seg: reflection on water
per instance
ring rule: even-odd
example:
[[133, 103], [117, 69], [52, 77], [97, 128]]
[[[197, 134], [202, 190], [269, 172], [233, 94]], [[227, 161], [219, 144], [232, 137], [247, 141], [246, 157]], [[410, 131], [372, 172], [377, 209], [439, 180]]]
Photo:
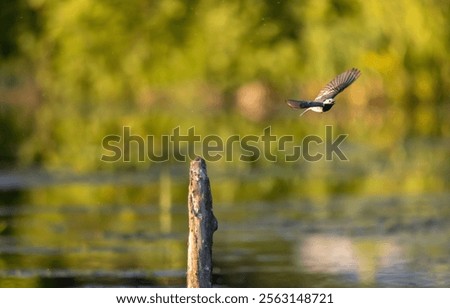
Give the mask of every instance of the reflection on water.
[[[428, 193], [393, 194], [392, 187], [386, 188], [387, 193], [371, 194], [362, 185], [371, 181], [363, 171], [350, 164], [345, 167], [351, 173], [344, 173], [342, 165], [315, 165], [316, 170], [301, 164], [293, 168], [265, 167], [241, 171], [223, 170], [213, 164], [208, 166], [212, 184], [215, 214], [219, 221], [219, 228], [214, 237], [214, 281], [217, 286], [252, 287], [336, 287], [359, 286], [380, 287], [431, 286], [450, 287], [450, 281], [450, 195], [447, 188]], [[100, 174], [79, 176], [40, 172], [24, 173], [1, 173], [0, 178], [0, 287], [73, 286], [184, 286], [187, 244], [187, 165], [181, 165], [174, 169], [154, 167], [149, 171], [115, 174]]]
[[[384, 272], [386, 273], [400, 271], [402, 266], [408, 258], [407, 254], [404, 248], [399, 244], [399, 240], [389, 236], [377, 238], [356, 239], [346, 236], [340, 236], [319, 234], [315, 234], [305, 238], [303, 242], [299, 243], [298, 250], [298, 258], [299, 266], [305, 267], [307, 272], [318, 273], [325, 273], [335, 275], [346, 275], [354, 277], [355, 280], [365, 285], [375, 285], [377, 282], [377, 274]], [[389, 284], [389, 280], [384, 282]]]
[[[416, 218], [410, 221], [398, 222], [395, 226], [386, 219], [377, 219], [371, 224], [357, 221], [356, 217], [338, 220], [326, 219], [311, 220], [299, 218], [307, 216], [308, 206], [299, 204], [269, 204], [239, 205], [254, 216], [245, 223], [230, 222], [218, 236], [216, 260], [219, 264], [220, 282], [227, 284], [229, 278], [231, 285], [276, 287], [280, 285], [290, 287], [381, 286], [385, 287], [426, 286], [450, 286], [449, 242], [450, 228], [448, 221], [448, 211], [442, 211], [447, 215], [444, 219]], [[369, 202], [363, 199], [346, 198], [348, 206], [371, 207], [375, 206], [380, 202], [384, 202], [395, 208], [407, 206], [397, 200], [396, 205], [388, 199]], [[425, 198], [420, 201], [441, 209], [448, 204], [449, 195]], [[406, 198], [403, 202], [412, 202]]]

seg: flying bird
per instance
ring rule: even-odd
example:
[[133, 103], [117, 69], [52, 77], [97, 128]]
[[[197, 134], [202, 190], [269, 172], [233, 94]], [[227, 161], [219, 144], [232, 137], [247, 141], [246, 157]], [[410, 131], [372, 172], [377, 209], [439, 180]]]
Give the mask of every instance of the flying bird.
[[300, 109], [307, 109], [299, 116], [301, 116], [309, 110], [320, 113], [325, 112], [331, 109], [335, 102], [334, 97], [336, 96], [356, 80], [360, 76], [361, 72], [357, 68], [353, 68], [337, 76], [331, 81], [321, 90], [316, 98], [312, 101], [308, 101], [288, 99], [286, 102], [291, 108]]

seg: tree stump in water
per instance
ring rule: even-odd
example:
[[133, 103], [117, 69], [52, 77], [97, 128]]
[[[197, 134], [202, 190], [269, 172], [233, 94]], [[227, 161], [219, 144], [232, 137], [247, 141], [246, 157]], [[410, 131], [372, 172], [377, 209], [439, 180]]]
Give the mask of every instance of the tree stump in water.
[[189, 225], [188, 251], [187, 274], [187, 288], [208, 288], [212, 287], [212, 255], [213, 233], [217, 230], [218, 224], [212, 210], [212, 198], [209, 177], [208, 179], [205, 160], [200, 157], [196, 157], [190, 164], [190, 175], [188, 199]]

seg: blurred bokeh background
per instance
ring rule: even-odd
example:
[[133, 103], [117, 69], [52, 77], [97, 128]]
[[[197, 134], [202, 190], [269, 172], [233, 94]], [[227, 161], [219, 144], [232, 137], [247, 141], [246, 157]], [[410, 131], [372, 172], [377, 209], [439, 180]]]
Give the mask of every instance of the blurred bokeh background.
[[[214, 237], [215, 285], [226, 286], [318, 287], [327, 286], [450, 286], [450, 1], [438, 0], [365, 1], [361, 0], [250, 1], [175, 0], [161, 1], [137, 0], [10, 0], [0, 2], [0, 287], [83, 286], [183, 286], [186, 260], [188, 162], [179, 162], [172, 158], [165, 162], [139, 161], [136, 147], [130, 147], [131, 161], [101, 162], [103, 137], [122, 134], [125, 125], [141, 137], [170, 135], [177, 126], [183, 135], [193, 126], [198, 136], [216, 135], [225, 140], [230, 136], [261, 135], [267, 126], [275, 136], [293, 135], [298, 145], [307, 134], [325, 138], [325, 125], [332, 125], [334, 135], [348, 134], [342, 148], [349, 161], [330, 160], [285, 162], [284, 153], [274, 145], [270, 152], [280, 158], [274, 163], [261, 158], [243, 162], [237, 159], [243, 150], [233, 147], [234, 160], [207, 162], [219, 228]], [[360, 69], [363, 75], [339, 97], [334, 109], [324, 114], [309, 113], [301, 118], [283, 102], [287, 98], [312, 99], [329, 80], [352, 66]], [[166, 151], [157, 142], [155, 152]]]

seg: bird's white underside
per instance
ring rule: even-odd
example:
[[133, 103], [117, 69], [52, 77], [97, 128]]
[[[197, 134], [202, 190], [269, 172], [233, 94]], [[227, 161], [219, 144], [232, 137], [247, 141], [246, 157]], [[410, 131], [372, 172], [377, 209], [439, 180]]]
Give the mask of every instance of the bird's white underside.
[[323, 112], [323, 108], [321, 107], [311, 107], [307, 109], [309, 110], [320, 113]]
[[310, 110], [316, 112], [320, 113], [323, 112], [323, 108], [321, 107], [312, 107], [308, 108], [299, 115], [301, 116], [306, 113], [306, 112]]

